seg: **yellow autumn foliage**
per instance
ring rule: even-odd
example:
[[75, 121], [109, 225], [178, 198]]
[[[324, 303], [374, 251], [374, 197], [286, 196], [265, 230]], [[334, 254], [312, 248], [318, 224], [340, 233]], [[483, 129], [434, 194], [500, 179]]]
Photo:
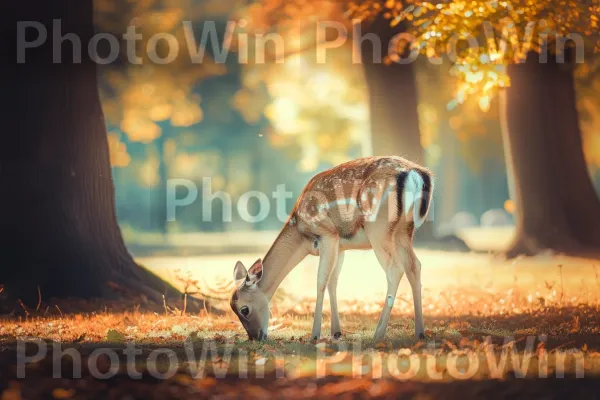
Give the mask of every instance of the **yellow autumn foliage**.
[[[445, 2], [412, 1], [409, 6], [402, 6], [402, 11], [389, 16], [392, 24], [405, 19], [411, 21], [410, 30], [416, 39], [412, 45], [426, 56], [446, 56], [453, 64], [452, 73], [457, 77], [457, 86], [454, 95], [460, 105], [470, 96], [476, 96], [481, 109], [485, 111], [490, 109], [492, 99], [499, 89], [511, 85], [504, 68], [506, 64], [523, 61], [529, 51], [541, 52], [545, 43], [551, 51], [565, 47], [560, 41], [574, 34], [590, 37], [597, 32], [600, 13], [600, 1], [594, 0], [580, 2], [572, 0], [453, 0]], [[595, 38], [582, 41], [586, 49], [599, 48]], [[389, 0], [386, 4], [405, 4], [396, 0]]]
[[[106, 85], [100, 85], [106, 122], [122, 131], [132, 142], [150, 143], [161, 136], [162, 130], [159, 124], [164, 121], [175, 127], [188, 127], [203, 120], [200, 96], [193, 92], [195, 85], [203, 79], [225, 73], [225, 66], [214, 62], [207, 54], [200, 64], [190, 62], [183, 21], [192, 21], [229, 12], [234, 1], [226, 0], [199, 2], [188, 0], [132, 0], [121, 2], [110, 0], [95, 0], [95, 22], [103, 31], [123, 34], [128, 27], [134, 26], [141, 39], [135, 41], [135, 54], [121, 54], [123, 60], [136, 58], [134, 63], [103, 69], [103, 80]], [[180, 54], [167, 65], [157, 65], [151, 57], [165, 58], [169, 55], [165, 40], [157, 42], [155, 56], [148, 48], [149, 42], [155, 34], [170, 34], [177, 42]], [[110, 155], [114, 166], [124, 166], [128, 164], [123, 155], [114, 156]], [[111, 151], [127, 152], [112, 137]], [[153, 185], [154, 179], [150, 173], [144, 171], [146, 184]]]
[[353, 68], [351, 59], [352, 49], [350, 41], [343, 47], [328, 50], [326, 63], [317, 62], [315, 48], [318, 42], [315, 21], [322, 20], [344, 22], [347, 26], [350, 21], [343, 16], [343, 3], [337, 2], [301, 0], [290, 1], [276, 0], [266, 0], [251, 4], [239, 13], [248, 23], [246, 31], [249, 35], [276, 34], [283, 38], [284, 51], [276, 54], [272, 48], [264, 63], [254, 62], [245, 67], [243, 75], [243, 88], [234, 96], [233, 105], [249, 123], [255, 123], [265, 116], [271, 128], [266, 136], [272, 146], [283, 151], [290, 157], [297, 160], [299, 169], [306, 171], [314, 171], [322, 160], [336, 165], [348, 159], [350, 149], [355, 148], [366, 150], [368, 116], [365, 84], [360, 68]]
[[127, 152], [127, 148], [126, 144], [121, 141], [117, 133], [112, 132], [108, 134], [108, 140], [110, 159], [110, 164], [114, 167], [124, 167], [128, 166], [131, 160], [129, 155]]

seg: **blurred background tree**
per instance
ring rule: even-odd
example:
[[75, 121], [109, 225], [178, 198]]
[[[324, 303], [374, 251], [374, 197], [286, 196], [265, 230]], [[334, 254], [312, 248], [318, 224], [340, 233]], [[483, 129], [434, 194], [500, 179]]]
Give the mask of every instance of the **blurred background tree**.
[[[4, 282], [24, 282], [22, 277], [35, 275], [45, 295], [70, 296], [98, 296], [106, 294], [106, 282], [156, 296], [163, 284], [137, 266], [126, 250], [114, 216], [113, 183], [116, 189], [116, 211], [129, 245], [144, 235], [157, 235], [163, 245], [176, 233], [237, 232], [280, 229], [281, 223], [274, 211], [263, 222], [249, 223], [234, 215], [231, 223], [224, 218], [224, 205], [218, 200], [208, 219], [203, 218], [205, 196], [220, 190], [230, 194], [234, 208], [241, 195], [251, 189], [268, 194], [283, 182], [294, 198], [313, 174], [347, 159], [367, 154], [399, 154], [427, 164], [438, 173], [436, 222], [448, 223], [447, 233], [457, 233], [461, 227], [484, 225], [488, 212], [503, 208], [516, 214], [517, 235], [508, 255], [534, 254], [547, 249], [583, 255], [598, 250], [600, 209], [590, 175], [598, 182], [598, 58], [592, 57], [598, 20], [596, 1], [583, 4], [547, 0], [541, 3], [456, 1], [446, 3], [350, 2], [266, 2], [143, 0], [122, 2], [98, 0], [94, 15], [97, 30], [121, 35], [132, 25], [143, 35], [136, 45], [142, 65], [133, 65], [125, 52], [97, 78], [95, 62], [87, 58], [79, 70], [71, 64], [53, 65], [47, 45], [33, 53], [48, 69], [22, 67], [14, 77], [5, 78], [7, 90], [3, 96], [11, 137], [2, 155], [4, 187], [16, 187], [23, 196], [3, 198], [5, 208], [16, 211], [2, 220], [7, 261], [23, 268], [11, 268]], [[388, 45], [393, 33], [410, 32], [417, 36], [415, 43], [398, 43], [401, 55], [415, 49], [432, 59], [444, 52], [448, 45], [471, 34], [488, 45], [477, 53], [458, 43], [453, 59], [433, 65], [424, 59], [405, 65], [384, 58], [384, 65], [368, 62], [374, 49], [364, 40], [361, 60], [349, 42], [328, 51], [328, 63], [316, 62], [316, 20], [326, 18], [349, 27], [352, 17], [358, 17], [365, 32], [378, 33]], [[63, 18], [65, 32], [74, 31], [87, 41], [93, 35], [92, 4], [88, 0], [75, 7], [59, 2], [18, 7], [18, 19], [40, 20], [50, 26], [54, 18]], [[232, 55], [221, 61], [209, 48], [203, 63], [190, 63], [184, 23], [189, 19], [196, 42], [207, 26], [215, 26], [220, 48], [233, 22]], [[201, 188], [198, 201], [179, 210], [175, 223], [165, 221], [165, 185], [169, 178], [189, 178]], [[179, 55], [168, 65], [155, 64], [146, 50], [151, 36], [158, 33], [171, 33], [180, 46]], [[566, 46], [566, 62], [531, 38], [547, 37], [552, 49], [559, 34], [582, 33], [587, 60], [575, 66], [576, 50]], [[286, 49], [281, 54], [273, 43], [267, 44], [265, 63], [254, 54], [257, 34], [279, 33]], [[166, 39], [157, 43], [156, 58], [169, 57]], [[36, 284], [29, 282], [20, 293], [37, 297]], [[514, 191], [510, 201], [506, 168]], [[487, 42], [486, 28], [497, 38]], [[503, 54], [501, 37], [509, 41]], [[5, 26], [15, 26], [11, 15]], [[205, 176], [212, 181], [203, 187]]]
[[[190, 63], [190, 50], [183, 21], [190, 21], [197, 26], [202, 26], [203, 21], [213, 18], [223, 19], [234, 1], [209, 2], [160, 0], [120, 2], [109, 0], [97, 0], [95, 19], [100, 30], [123, 33], [130, 27], [134, 28], [140, 39], [135, 41], [134, 53], [138, 64], [125, 64], [109, 65], [104, 69], [101, 91], [104, 110], [109, 129], [109, 143], [112, 152], [123, 155], [114, 159], [113, 166], [120, 168], [128, 166], [132, 158], [126, 153], [128, 148], [137, 155], [133, 160], [136, 176], [131, 183], [147, 192], [150, 209], [144, 229], [157, 229], [165, 235], [169, 229], [166, 214], [166, 183], [173, 165], [186, 165], [190, 170], [200, 165], [200, 157], [191, 157], [185, 152], [177, 152], [179, 134], [203, 120], [202, 97], [197, 88], [202, 81], [211, 77], [223, 76], [227, 70], [225, 65], [215, 62], [211, 54], [206, 54], [201, 64]], [[155, 53], [147, 51], [153, 36], [171, 34], [171, 43], [165, 39], [154, 43]], [[131, 215], [138, 209], [139, 203], [128, 201], [120, 214]], [[180, 51], [168, 65], [157, 65], [153, 60], [170, 58], [176, 45]], [[128, 199], [137, 198], [130, 193], [121, 193]], [[121, 46], [121, 52], [132, 52], [125, 46]], [[117, 170], [116, 175], [127, 179], [121, 171]], [[123, 54], [123, 57], [133, 58], [131, 54]]]
[[[479, 225], [480, 217], [490, 210], [503, 210], [508, 194], [507, 178], [502, 145], [502, 137], [497, 104], [492, 104], [482, 110], [479, 103], [475, 97], [469, 98], [460, 106], [454, 98], [456, 83], [450, 75], [450, 67], [447, 62], [443, 65], [430, 64], [424, 59], [420, 59], [416, 66], [417, 87], [420, 101], [419, 106], [421, 138], [429, 164], [436, 174], [436, 190], [434, 194], [436, 199], [435, 220], [438, 229], [442, 233], [456, 233], [457, 223], [461, 226], [466, 222], [455, 221], [456, 212], [468, 212], [472, 224]], [[507, 224], [511, 222], [507, 217]]]
[[[212, 192], [223, 189], [233, 196], [233, 203], [243, 192], [253, 189], [268, 193], [284, 181], [295, 197], [312, 174], [356, 156], [372, 154], [398, 154], [426, 164], [436, 172], [438, 185], [435, 212], [435, 228], [444, 234], [455, 234], [460, 227], [479, 226], [488, 211], [503, 213], [503, 223], [513, 223], [508, 214], [524, 207], [514, 194], [509, 200], [507, 166], [510, 173], [514, 167], [512, 159], [503, 156], [510, 147], [507, 122], [519, 119], [505, 118], [506, 106], [494, 98], [512, 83], [508, 65], [524, 55], [528, 22], [544, 19], [565, 22], [565, 27], [538, 24], [534, 37], [592, 29], [595, 9], [571, 8], [562, 15], [560, 2], [548, 1], [531, 6], [517, 2], [454, 2], [444, 3], [384, 1], [334, 2], [262, 0], [253, 2], [175, 1], [130, 2], [99, 9], [98, 23], [108, 27], [117, 14], [125, 22], [129, 17], [125, 10], [136, 5], [135, 23], [147, 38], [153, 33], [171, 32], [184, 44], [182, 21], [192, 19], [198, 35], [209, 19], [217, 21], [220, 46], [224, 39], [227, 21], [235, 22], [231, 56], [222, 65], [210, 57], [200, 65], [192, 65], [184, 58], [169, 66], [136, 66], [104, 70], [102, 90], [116, 180], [118, 213], [126, 232], [148, 231], [173, 232], [278, 229], [282, 222], [271, 216], [265, 221], [249, 225], [234, 216], [232, 223], [223, 222], [221, 206], [213, 207], [213, 221], [201, 221], [202, 189], [198, 201], [179, 212], [176, 223], [164, 224], [164, 184], [169, 177], [184, 177], [199, 182], [206, 176], [212, 177]], [[578, 100], [586, 158], [594, 175], [597, 91], [592, 83], [597, 75], [595, 64], [586, 62], [577, 69]], [[359, 21], [362, 34], [375, 33], [381, 39], [383, 64], [373, 62], [374, 47], [367, 38], [354, 48], [350, 36], [341, 47], [327, 50], [327, 63], [316, 62], [316, 21], [340, 22], [352, 36], [352, 19]], [[414, 48], [426, 55], [411, 63], [398, 63], [384, 55], [394, 35], [405, 31], [418, 37], [415, 43], [397, 42], [398, 52], [406, 58]], [[477, 53], [469, 52], [462, 40], [468, 33], [489, 46]], [[271, 37], [265, 43], [264, 59], [257, 58], [258, 36]], [[449, 44], [457, 46], [453, 59], [445, 53]], [[334, 41], [338, 33], [331, 28], [324, 39]], [[487, 43], [486, 29], [491, 29], [497, 40]], [[505, 53], [499, 40], [503, 34], [509, 41]], [[433, 223], [423, 231], [426, 236], [434, 234]], [[507, 17], [513, 18], [513, 27], [505, 24]], [[523, 211], [517, 217], [537, 214]], [[532, 44], [531, 51], [541, 51]]]
[[581, 123], [581, 129], [583, 137], [584, 151], [590, 171], [596, 182], [596, 186], [599, 187], [600, 177], [598, 170], [600, 167], [600, 68], [600, 57], [594, 56], [585, 63], [578, 65], [575, 70], [576, 88], [578, 99], [577, 105], [579, 112]]
[[[424, 3], [416, 8], [404, 10], [404, 14], [420, 19], [412, 24], [419, 35], [414, 47], [441, 54], [454, 46], [454, 73], [460, 80], [455, 99], [461, 104], [468, 95], [477, 94], [481, 105], [486, 106], [494, 92], [501, 88], [501, 120], [503, 124], [508, 170], [512, 178], [512, 191], [517, 213], [517, 228], [514, 240], [507, 252], [508, 256], [551, 250], [573, 254], [596, 254], [600, 248], [600, 234], [595, 227], [600, 223], [600, 204], [589, 176], [584, 159], [573, 72], [574, 64], [587, 48], [597, 49], [596, 37], [585, 41], [582, 36], [594, 36], [597, 31], [600, 9], [595, 2], [544, 1], [535, 3], [514, 1], [459, 1], [435, 4]], [[458, 46], [459, 42], [468, 43], [469, 37], [488, 46]]]
[[[276, 33], [291, 37], [292, 48], [287, 47], [280, 58], [286, 64], [288, 56], [298, 62], [297, 66], [317, 66], [334, 72], [336, 77], [353, 72], [356, 77], [351, 80], [362, 85], [355, 89], [351, 98], [362, 103], [354, 106], [344, 118], [353, 117], [355, 127], [357, 117], [368, 121], [369, 127], [358, 126], [351, 138], [355, 142], [362, 143], [363, 154], [384, 155], [400, 155], [417, 162], [431, 166], [430, 161], [426, 160], [419, 123], [419, 103], [413, 63], [387, 57], [387, 49], [395, 45], [392, 41], [395, 36], [406, 31], [407, 23], [393, 24], [394, 18], [400, 15], [402, 4], [391, 1], [383, 2], [371, 1], [357, 2], [326, 2], [301, 0], [284, 2], [277, 0], [265, 0], [254, 3], [245, 10], [251, 21], [250, 28], [254, 34]], [[304, 155], [308, 149], [313, 159], [320, 155], [317, 148], [322, 146], [328, 162], [335, 156], [338, 164], [343, 158], [336, 152], [331, 152], [331, 145], [337, 143], [338, 149], [343, 150], [344, 143], [352, 143], [344, 139], [346, 122], [338, 121], [333, 125], [339, 133], [336, 138], [329, 133], [319, 141], [304, 141]], [[341, 93], [331, 92], [327, 95], [327, 78], [317, 75], [320, 96], [309, 93], [309, 104], [319, 108], [322, 115], [336, 115], [324, 109], [344, 98]], [[333, 41], [342, 40], [343, 46], [328, 50], [329, 58], [325, 65], [317, 65], [315, 48], [322, 44], [319, 40]], [[432, 223], [428, 223], [417, 232], [417, 239], [420, 244], [439, 245]], [[325, 31], [325, 39], [316, 37], [317, 21], [326, 21], [329, 26], [342, 26], [345, 32], [335, 30]], [[267, 107], [267, 115], [276, 115], [279, 119], [291, 117], [285, 111]], [[304, 81], [312, 87], [309, 81], [315, 81], [315, 72], [309, 70]], [[299, 120], [293, 127], [298, 132], [303, 132], [307, 129]], [[465, 249], [465, 244], [455, 237], [450, 242]], [[308, 166], [304, 157], [304, 167], [316, 168], [317, 164], [314, 159]], [[323, 105], [313, 100], [321, 98], [326, 99], [329, 104]], [[361, 75], [356, 74], [360, 70], [348, 67], [353, 65], [361, 65]], [[324, 125], [313, 118], [313, 126]], [[399, 51], [403, 58], [407, 57], [407, 51]], [[307, 85], [303, 84], [301, 92], [306, 92]], [[296, 96], [297, 91], [288, 91], [288, 97], [292, 92]]]
[[21, 21], [37, 21], [52, 33], [60, 20], [62, 32], [70, 33], [71, 43], [70, 54], [62, 48], [61, 61], [56, 63], [57, 50], [53, 39], [29, 51], [25, 63], [15, 63], [19, 46], [10, 46], [3, 61], [8, 73], [3, 78], [2, 107], [6, 114], [4, 120], [10, 135], [6, 135], [0, 158], [2, 166], [0, 177], [3, 186], [12, 188], [16, 192], [2, 197], [1, 204], [8, 213], [0, 220], [4, 259], [2, 270], [2, 296], [12, 300], [0, 305], [11, 307], [18, 301], [30, 305], [55, 298], [130, 298], [139, 304], [140, 297], [157, 302], [173, 292], [172, 287], [136, 263], [126, 248], [116, 219], [114, 189], [110, 166], [111, 159], [117, 165], [125, 165], [128, 161], [124, 145], [112, 140], [114, 152], [110, 156], [105, 122], [98, 93], [98, 80], [95, 55], [76, 48], [78, 42], [84, 50], [92, 43], [95, 32], [92, 0], [69, 1], [58, 0], [21, 2], [14, 4], [14, 12], [1, 14], [2, 22], [12, 43], [17, 43], [14, 28]]

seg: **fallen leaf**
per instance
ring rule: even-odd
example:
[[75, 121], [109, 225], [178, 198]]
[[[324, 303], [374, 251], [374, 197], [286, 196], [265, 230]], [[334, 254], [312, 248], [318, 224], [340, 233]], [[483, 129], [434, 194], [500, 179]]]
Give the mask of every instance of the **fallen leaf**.
[[69, 389], [57, 388], [52, 391], [52, 393], [53, 397], [57, 399], [67, 399], [71, 398], [75, 394], [75, 390], [73, 389]]
[[8, 388], [3, 391], [1, 399], [4, 400], [22, 400], [21, 392], [19, 383], [14, 381], [11, 381]]
[[184, 374], [176, 374], [173, 378], [175, 381], [182, 385], [188, 385], [192, 383], [194, 381], [193, 380], [190, 375]]
[[119, 343], [125, 341], [125, 336], [121, 333], [115, 330], [111, 329], [107, 330], [106, 339], [109, 342], [115, 342]]
[[194, 382], [194, 386], [198, 388], [201, 388], [206, 389], [215, 386], [217, 382], [215, 378], [213, 377], [205, 377], [205, 378], [197, 380]]
[[214, 341], [216, 341], [218, 343], [225, 343], [226, 339], [226, 337], [224, 335], [220, 334], [215, 334], [214, 337]]
[[84, 340], [85, 338], [85, 333], [83, 333], [72, 341], [74, 342], [72, 343], [78, 343]]
[[578, 333], [580, 330], [580, 323], [579, 318], [580, 317], [576, 316], [572, 320], [570, 333]]

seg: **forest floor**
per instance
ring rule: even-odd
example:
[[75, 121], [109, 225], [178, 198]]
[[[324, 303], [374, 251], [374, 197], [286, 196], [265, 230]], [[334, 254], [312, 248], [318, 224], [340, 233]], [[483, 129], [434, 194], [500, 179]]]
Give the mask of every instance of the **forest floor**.
[[[593, 261], [549, 256], [505, 262], [486, 255], [457, 254], [417, 251], [424, 265], [424, 310], [427, 339], [414, 339], [412, 302], [406, 281], [402, 284], [384, 342], [374, 343], [372, 337], [384, 301], [385, 276], [375, 272], [364, 273], [364, 264], [373, 261], [364, 255], [349, 259], [342, 274], [350, 288], [343, 292], [344, 280], [340, 278], [340, 308], [343, 336], [338, 340], [329, 339], [329, 313], [324, 318], [323, 339], [310, 342], [313, 305], [309, 275], [313, 273], [312, 261], [275, 296], [268, 342], [250, 342], [221, 294], [228, 285], [218, 279], [197, 283], [195, 261], [188, 261], [189, 273], [176, 272], [174, 282], [182, 287], [196, 284], [209, 293], [212, 308], [188, 311], [182, 301], [150, 305], [142, 298], [116, 303], [103, 302], [89, 303], [43, 301], [41, 305], [22, 305], [13, 315], [0, 318], [0, 382], [1, 400], [51, 398], [66, 399], [113, 398], [117, 399], [216, 398], [456, 398], [597, 398], [600, 391], [600, 270]], [[182, 265], [179, 258], [147, 261], [152, 270], [161, 271], [161, 265]], [[234, 256], [221, 259], [197, 260], [200, 264], [221, 265], [229, 271]], [[352, 284], [357, 280], [364, 285], [362, 291]], [[252, 262], [253, 253], [242, 257]]]

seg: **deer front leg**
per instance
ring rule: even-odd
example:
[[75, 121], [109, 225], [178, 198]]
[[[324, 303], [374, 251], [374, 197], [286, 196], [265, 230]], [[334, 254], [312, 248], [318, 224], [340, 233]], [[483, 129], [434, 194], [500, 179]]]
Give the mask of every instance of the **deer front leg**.
[[319, 252], [320, 256], [317, 281], [317, 299], [315, 307], [314, 319], [311, 337], [314, 340], [318, 340], [320, 337], [322, 318], [322, 310], [325, 291], [328, 285], [329, 279], [336, 264], [339, 251], [339, 239], [336, 235], [335, 237], [322, 237], [319, 243]]
[[332, 273], [327, 287], [329, 295], [331, 311], [331, 334], [334, 339], [338, 339], [341, 335], [341, 327], [339, 315], [337, 305], [337, 287], [339, 274], [341, 270], [343, 264], [344, 258], [344, 251], [341, 251], [338, 253], [336, 265]]

